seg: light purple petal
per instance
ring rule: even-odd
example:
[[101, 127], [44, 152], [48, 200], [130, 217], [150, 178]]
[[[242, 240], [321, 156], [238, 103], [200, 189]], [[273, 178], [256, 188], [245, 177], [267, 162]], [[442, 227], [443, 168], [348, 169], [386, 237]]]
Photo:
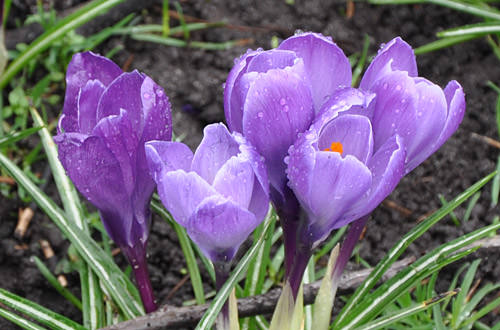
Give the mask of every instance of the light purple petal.
[[233, 156], [227, 161], [217, 173], [213, 182], [213, 187], [224, 197], [231, 200], [244, 209], [248, 209], [252, 194], [255, 176], [252, 167], [248, 161], [240, 159], [239, 157]]
[[246, 54], [242, 55], [240, 58], [235, 60], [235, 64], [229, 74], [224, 87], [224, 109], [226, 121], [229, 128], [232, 131], [242, 132], [243, 105], [246, 94], [241, 91], [243, 87], [240, 83], [241, 76], [247, 72], [247, 67], [249, 62], [253, 57], [261, 52], [261, 50], [253, 51], [249, 50]]
[[294, 67], [278, 70], [270, 70], [265, 73], [259, 73], [250, 87], [244, 108], [243, 129], [243, 134], [255, 147], [260, 154], [265, 158], [271, 184], [281, 193], [285, 183], [285, 168], [284, 159], [288, 149], [295, 141], [299, 133], [305, 131], [311, 123], [314, 113], [310, 91], [307, 83], [299, 76], [295, 74], [296, 66], [302, 66], [300, 61]]
[[114, 80], [107, 88], [103, 94], [99, 103], [97, 111], [97, 121], [111, 115], [118, 115], [121, 109], [126, 110], [132, 123], [135, 132], [139, 134], [143, 125], [144, 117], [143, 119], [142, 104], [141, 87], [145, 77], [137, 71], [134, 71], [129, 73], [124, 73]]
[[151, 175], [157, 182], [160, 178], [160, 173], [178, 170], [180, 169], [189, 172], [190, 170], [193, 157], [192, 151], [184, 144], [179, 142], [163, 141], [150, 141], [145, 144], [146, 157]]
[[238, 248], [249, 235], [260, 223], [253, 214], [242, 208], [235, 203], [220, 196], [213, 196], [206, 199], [199, 206], [196, 211], [190, 218], [186, 227], [188, 233], [191, 238], [212, 261], [228, 261], [233, 258]]
[[[79, 127], [78, 132], [85, 134], [90, 134], [95, 126], [97, 122], [96, 121], [96, 113], [98, 104], [101, 96], [105, 89], [105, 87], [100, 81], [96, 80], [89, 80], [86, 84], [80, 91], [78, 97], [78, 123]], [[64, 123], [62, 126], [65, 127]]]
[[89, 80], [98, 80], [105, 86], [109, 85], [112, 81], [122, 73], [122, 70], [114, 63], [110, 60], [102, 56], [89, 52], [75, 54], [68, 66], [66, 76], [66, 91], [63, 109], [66, 118], [62, 126], [65, 132], [72, 132], [77, 131], [78, 124], [77, 111], [77, 102], [79, 90], [85, 86]]
[[396, 135], [388, 140], [375, 154], [370, 161], [368, 166], [372, 174], [372, 185], [366, 195], [362, 198], [345, 213], [341, 221], [339, 221], [339, 227], [357, 219], [371, 212], [393, 191], [405, 173], [405, 160], [406, 156], [404, 143], [400, 137]]
[[339, 142], [342, 144], [343, 150], [342, 156], [352, 155], [365, 164], [369, 161], [373, 151], [373, 144], [372, 129], [370, 121], [367, 117], [358, 115], [344, 115], [332, 120], [324, 126], [320, 132], [318, 143], [319, 150], [330, 149], [332, 142]]
[[150, 78], [146, 76], [140, 89], [144, 121], [144, 126], [141, 140], [145, 142], [153, 140], [171, 140], [172, 134], [172, 129], [171, 108], [170, 103], [163, 89]]
[[246, 72], [255, 72], [264, 73], [272, 69], [282, 69], [293, 66], [297, 58], [296, 54], [291, 51], [277, 49], [274, 49], [262, 52], [261, 52], [256, 55], [250, 59]]
[[186, 172], [182, 170], [175, 170], [177, 171], [162, 172], [156, 181], [159, 195], [164, 205], [178, 223], [183, 226], [186, 226], [188, 220], [195, 211], [198, 206], [204, 199], [218, 193], [212, 187], [195, 172]]
[[390, 72], [398, 70], [407, 72], [410, 77], [416, 77], [418, 73], [414, 52], [410, 45], [399, 37], [397, 37], [386, 44], [382, 46], [377, 55], [367, 69], [360, 83], [360, 89], [367, 91], [367, 90], [371, 90], [376, 81]]
[[373, 118], [372, 123], [374, 135], [374, 153], [392, 136], [398, 134], [406, 141], [411, 139], [417, 132], [417, 116], [418, 96], [415, 84], [414, 79], [408, 76], [406, 72], [397, 71], [380, 78], [373, 87], [372, 91], [377, 95], [375, 99], [371, 104], [373, 108]]
[[288, 152], [289, 156], [286, 158], [287, 168], [288, 186], [292, 189], [299, 200], [307, 200], [309, 192], [311, 188], [311, 175], [308, 175], [313, 171], [315, 164], [315, 155], [318, 150], [317, 145], [318, 135], [316, 130], [310, 129], [299, 137], [295, 143], [295, 144], [290, 147]]
[[422, 78], [416, 79], [417, 97], [416, 110], [417, 112], [416, 131], [414, 135], [410, 137], [405, 137], [405, 141], [407, 157], [407, 173], [417, 166], [434, 152], [433, 146], [440, 135], [445, 125], [447, 113], [447, 103], [442, 89], [438, 86]]
[[191, 170], [196, 172], [211, 185], [217, 173], [227, 160], [239, 153], [239, 145], [223, 124], [212, 124], [204, 127], [204, 136], [194, 155]]
[[138, 138], [134, 133], [130, 119], [127, 111], [121, 110], [118, 116], [114, 115], [103, 118], [93, 130], [93, 135], [100, 137], [105, 146], [114, 156], [119, 163], [124, 183], [124, 187], [128, 195], [132, 195], [134, 189], [136, 184], [136, 150], [138, 146]]
[[343, 52], [331, 39], [316, 33], [305, 33], [293, 36], [283, 41], [278, 48], [282, 50], [290, 50], [295, 52], [297, 56], [303, 59], [308, 77], [312, 86], [312, 95], [316, 112], [318, 112], [323, 103], [340, 87], [346, 87], [351, 85], [352, 74], [350, 64]]

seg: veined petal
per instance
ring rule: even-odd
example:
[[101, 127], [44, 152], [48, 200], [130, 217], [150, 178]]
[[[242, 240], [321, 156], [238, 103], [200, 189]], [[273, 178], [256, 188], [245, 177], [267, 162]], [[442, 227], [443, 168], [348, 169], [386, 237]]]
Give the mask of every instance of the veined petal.
[[[79, 91], [77, 103], [78, 105], [77, 112], [78, 110], [78, 132], [85, 134], [90, 134], [97, 123], [96, 118], [96, 114], [97, 108], [100, 98], [104, 91], [106, 87], [98, 80], [89, 80], [83, 88]], [[70, 117], [68, 117], [64, 116], [65, 120]], [[62, 126], [65, 127], [64, 123]]]
[[249, 50], [246, 54], [242, 55], [239, 59], [235, 60], [235, 64], [229, 74], [224, 87], [224, 110], [227, 124], [230, 130], [233, 131], [242, 132], [243, 106], [245, 93], [241, 93], [241, 87], [240, 80], [241, 76], [247, 72], [247, 67], [250, 60], [255, 56], [261, 52], [261, 50], [253, 51]]
[[214, 188], [212, 187], [195, 172], [186, 172], [181, 170], [166, 172], [164, 170], [156, 180], [159, 194], [162, 201], [166, 208], [172, 215], [177, 222], [186, 228], [188, 220], [195, 211], [199, 204], [207, 197], [218, 194]]
[[233, 156], [223, 165], [216, 175], [213, 182], [213, 187], [224, 197], [231, 200], [245, 209], [247, 209], [251, 200], [255, 176], [252, 167], [248, 161], [240, 159], [239, 157]]
[[89, 80], [99, 80], [105, 87], [123, 72], [114, 62], [102, 56], [89, 52], [74, 54], [67, 68], [66, 79], [66, 90], [63, 111], [66, 117], [62, 125], [65, 132], [73, 132], [77, 131], [78, 125], [77, 109], [79, 92], [82, 87], [83, 89]]
[[119, 114], [121, 109], [125, 109], [128, 114], [135, 132], [139, 137], [142, 130], [144, 118], [142, 111], [142, 104], [141, 87], [145, 77], [137, 71], [133, 71], [122, 74], [111, 83], [104, 92], [99, 103], [97, 111], [97, 121], [108, 116]]
[[358, 115], [344, 115], [332, 120], [322, 127], [319, 135], [318, 144], [319, 150], [329, 149], [332, 143], [341, 143], [343, 151], [341, 156], [350, 155], [355, 157], [363, 163], [366, 164], [371, 157], [373, 150], [373, 144], [372, 127], [370, 121], [367, 117]]
[[315, 155], [318, 150], [317, 146], [318, 134], [316, 130], [312, 129], [299, 136], [295, 144], [290, 147], [288, 151], [289, 156], [286, 158], [287, 164], [287, 169], [288, 185], [293, 191], [299, 200], [308, 200], [308, 195], [311, 188], [311, 174], [314, 168], [316, 159]]
[[297, 58], [296, 54], [292, 51], [276, 49], [272, 49], [267, 51], [261, 52], [252, 57], [249, 62], [246, 72], [255, 72], [264, 73], [272, 69], [282, 69], [293, 66]]
[[248, 92], [248, 96], [244, 106], [243, 133], [261, 155], [265, 158], [271, 184], [281, 193], [286, 180], [284, 159], [288, 149], [296, 140], [298, 133], [305, 131], [310, 125], [314, 115], [312, 100], [308, 83], [294, 73], [296, 68], [302, 62], [298, 62], [292, 67], [279, 70], [270, 70], [265, 73], [257, 73], [258, 77], [254, 80]]
[[382, 46], [377, 55], [367, 69], [360, 83], [360, 89], [365, 90], [371, 90], [376, 81], [385, 75], [393, 71], [406, 71], [410, 77], [416, 77], [418, 73], [414, 52], [410, 45], [399, 37], [397, 37], [386, 44]]
[[194, 214], [190, 217], [186, 227], [188, 233], [191, 238], [212, 261], [228, 261], [233, 258], [238, 248], [249, 235], [259, 224], [254, 215], [233, 202], [224, 198], [219, 195], [206, 198], [199, 206]]
[[283, 41], [278, 48], [281, 50], [290, 50], [295, 52], [297, 56], [303, 59], [308, 77], [312, 86], [312, 95], [315, 110], [317, 113], [325, 101], [339, 88], [350, 86], [352, 77], [351, 68], [348, 60], [341, 49], [329, 38], [317, 33], [303, 33], [291, 37]]
[[179, 142], [163, 141], [150, 141], [145, 144], [146, 157], [150, 172], [155, 181], [159, 181], [161, 172], [167, 172], [181, 169], [189, 173], [193, 157], [193, 152], [184, 144]]
[[150, 78], [146, 76], [144, 79], [140, 89], [143, 115], [144, 117], [144, 127], [142, 131], [141, 141], [145, 142], [153, 140], [171, 140], [172, 132], [171, 105], [163, 89]]
[[239, 153], [239, 145], [223, 124], [212, 124], [204, 127], [204, 136], [194, 155], [191, 170], [197, 173], [210, 184], [212, 184], [217, 173], [226, 161]]

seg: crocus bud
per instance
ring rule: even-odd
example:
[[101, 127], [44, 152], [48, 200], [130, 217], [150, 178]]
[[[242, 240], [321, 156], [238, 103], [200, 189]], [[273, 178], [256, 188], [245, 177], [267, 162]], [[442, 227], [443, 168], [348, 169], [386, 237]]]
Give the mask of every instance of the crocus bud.
[[[147, 277], [147, 273], [138, 276], [137, 272], [147, 271], [145, 263], [146, 246], [150, 222], [150, 213], [149, 206], [155, 184], [148, 171], [144, 146], [145, 142], [152, 140], [170, 140], [172, 135], [170, 104], [162, 88], [147, 76], [136, 71], [125, 73], [115, 64], [107, 58], [88, 52], [74, 55], [68, 67], [66, 78], [67, 85], [63, 111], [58, 127], [58, 135], [53, 138], [58, 145], [59, 157], [67, 173], [79, 191], [98, 209], [105, 228], [112, 239], [122, 250], [135, 270], [137, 282], [143, 282], [138, 277]], [[151, 302], [145, 302], [147, 312], [156, 309], [151, 295]], [[147, 287], [150, 279], [144, 279]], [[144, 290], [140, 287], [141, 295]]]

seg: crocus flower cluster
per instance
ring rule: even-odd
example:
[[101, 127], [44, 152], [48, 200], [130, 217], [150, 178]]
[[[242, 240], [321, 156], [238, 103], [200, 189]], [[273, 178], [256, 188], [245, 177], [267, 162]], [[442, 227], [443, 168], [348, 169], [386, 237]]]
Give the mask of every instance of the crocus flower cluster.
[[295, 295], [312, 248], [326, 238], [332, 230], [346, 225], [370, 213], [395, 187], [401, 178], [439, 148], [457, 128], [463, 117], [465, 108], [464, 94], [460, 85], [452, 80], [444, 90], [426, 79], [418, 77], [414, 53], [410, 46], [398, 37], [383, 46], [367, 70], [358, 89], [351, 88], [351, 73], [348, 59], [331, 39], [315, 33], [303, 33], [285, 40], [277, 49], [266, 51], [249, 51], [238, 60], [228, 77], [225, 89], [225, 113], [230, 128], [243, 134], [265, 158], [272, 187], [271, 198], [280, 216], [284, 228], [287, 275]]
[[66, 78], [67, 85], [63, 111], [58, 127], [58, 135], [53, 138], [58, 145], [59, 157], [67, 173], [81, 194], [97, 207], [105, 228], [109, 235], [125, 254], [133, 267], [145, 307], [148, 312], [156, 308], [148, 275], [145, 257], [150, 221], [150, 211], [149, 206], [155, 184], [148, 171], [144, 143], [151, 140], [170, 140], [172, 132], [170, 104], [162, 88], [147, 76], [136, 71], [125, 73], [114, 63], [108, 59], [89, 52], [74, 55], [68, 67]]

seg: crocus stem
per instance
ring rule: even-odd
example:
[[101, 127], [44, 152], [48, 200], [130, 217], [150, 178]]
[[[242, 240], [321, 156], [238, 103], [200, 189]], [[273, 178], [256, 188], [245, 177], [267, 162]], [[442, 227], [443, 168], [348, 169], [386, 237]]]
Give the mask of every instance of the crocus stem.
[[[216, 281], [216, 290], [219, 291], [227, 280], [229, 276], [230, 268], [230, 263], [226, 262], [215, 262], [214, 266]], [[217, 330], [226, 330], [230, 329], [230, 321], [229, 304], [227, 300], [224, 304], [218, 317], [217, 326]]]
[[312, 248], [308, 246], [304, 246], [296, 250], [296, 254], [294, 256], [294, 261], [290, 271], [287, 276], [287, 280], [291, 287], [292, 293], [294, 300], [296, 300], [302, 281], [304, 273], [310, 258], [312, 254]]
[[157, 307], [147, 267], [146, 258], [146, 253], [145, 249], [141, 247], [142, 248], [130, 248], [124, 249], [124, 252], [127, 257], [130, 264], [131, 264], [139, 291], [146, 313], [154, 312], [157, 308]]

